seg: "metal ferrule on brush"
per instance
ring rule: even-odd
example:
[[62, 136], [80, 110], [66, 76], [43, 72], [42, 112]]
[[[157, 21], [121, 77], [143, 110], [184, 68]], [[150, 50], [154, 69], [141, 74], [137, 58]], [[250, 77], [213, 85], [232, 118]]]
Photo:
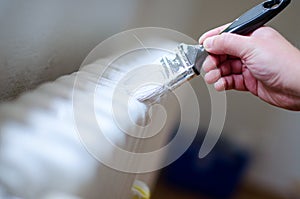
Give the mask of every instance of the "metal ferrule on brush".
[[135, 95], [138, 100], [143, 102], [150, 101], [148, 102], [156, 101], [158, 97], [169, 91], [173, 90], [181, 85], [195, 76], [199, 75], [203, 63], [208, 54], [201, 45], [192, 45], [180, 44], [175, 51], [175, 54], [166, 56], [161, 58], [160, 63], [163, 69], [164, 79], [163, 84], [150, 89], [148, 88], [138, 92], [139, 93]]
[[169, 79], [170, 81], [165, 86], [172, 90], [173, 89], [181, 85], [185, 82], [189, 80], [193, 77], [200, 74], [200, 71], [203, 63], [208, 54], [201, 45], [192, 45], [180, 44], [176, 50], [176, 52], [175, 57], [171, 58], [167, 56], [167, 57], [162, 58], [161, 63], [164, 67], [165, 69], [165, 73], [169, 75]]

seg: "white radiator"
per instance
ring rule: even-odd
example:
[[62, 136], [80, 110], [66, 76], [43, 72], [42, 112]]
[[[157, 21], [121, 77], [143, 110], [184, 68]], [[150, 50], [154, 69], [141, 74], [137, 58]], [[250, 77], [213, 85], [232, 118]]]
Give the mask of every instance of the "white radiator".
[[[155, 151], [164, 145], [180, 116], [178, 102], [175, 97], [168, 97], [166, 104], [163, 98], [159, 105], [152, 107], [150, 113], [145, 105], [133, 99], [128, 101], [127, 93], [117, 92], [115, 88], [123, 77], [136, 66], [141, 66], [145, 61], [152, 62], [163, 54], [157, 50], [152, 53], [144, 50], [133, 56], [128, 54], [126, 59], [115, 62], [107, 68], [107, 59], [96, 59], [91, 63], [85, 62], [85, 66], [73, 74], [62, 77], [53, 82], [44, 84], [33, 91], [27, 92], [14, 101], [0, 104], [0, 198], [24, 198], [28, 199], [53, 198], [80, 198], [131, 199], [138, 189], [135, 190], [136, 186], [142, 187], [139, 181], [143, 181], [151, 188], [165, 153], [161, 153], [147, 162], [147, 156], [142, 158], [132, 156], [131, 153], [144, 153], [148, 151]], [[157, 45], [169, 49], [174, 49], [178, 42], [167, 34], [155, 34], [160, 36]], [[149, 28], [146, 32], [152, 42], [156, 29]], [[189, 37], [175, 37], [181, 41], [191, 42]], [[177, 92], [184, 97], [185, 87]], [[191, 106], [186, 112], [192, 113], [196, 107]], [[179, 142], [185, 143], [180, 137]], [[194, 97], [185, 96], [189, 99]], [[133, 185], [137, 181], [138, 185]]]

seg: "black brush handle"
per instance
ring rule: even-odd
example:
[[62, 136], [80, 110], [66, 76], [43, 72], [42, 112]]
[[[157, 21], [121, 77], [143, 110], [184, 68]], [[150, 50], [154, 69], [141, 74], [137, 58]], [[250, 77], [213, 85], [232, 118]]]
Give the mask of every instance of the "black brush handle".
[[[249, 10], [237, 19], [223, 31], [219, 34], [225, 33], [223, 32], [233, 33], [241, 35], [247, 35], [262, 26], [273, 18], [278, 14], [285, 8], [290, 4], [291, 0], [267, 0]], [[195, 59], [191, 59], [190, 63], [195, 63], [193, 67], [194, 72], [199, 75], [204, 61], [209, 54], [209, 53], [205, 51], [204, 47], [201, 45], [197, 47], [198, 51], [194, 57], [196, 57]], [[194, 62], [191, 61], [194, 60]]]
[[242, 35], [246, 35], [252, 32], [262, 26], [273, 18], [278, 14], [285, 8], [290, 4], [291, 0], [268, 0], [256, 6], [249, 10], [233, 22], [230, 26], [225, 29], [222, 33], [225, 32], [233, 33]]

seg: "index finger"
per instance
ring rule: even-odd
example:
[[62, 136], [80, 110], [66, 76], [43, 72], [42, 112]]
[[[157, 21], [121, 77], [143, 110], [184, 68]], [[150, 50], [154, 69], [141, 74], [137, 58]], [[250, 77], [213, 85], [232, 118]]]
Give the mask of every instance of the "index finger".
[[206, 38], [216, 35], [220, 34], [222, 31], [230, 25], [230, 23], [226, 24], [222, 26], [215, 28], [203, 34], [199, 39], [199, 43], [202, 44]]

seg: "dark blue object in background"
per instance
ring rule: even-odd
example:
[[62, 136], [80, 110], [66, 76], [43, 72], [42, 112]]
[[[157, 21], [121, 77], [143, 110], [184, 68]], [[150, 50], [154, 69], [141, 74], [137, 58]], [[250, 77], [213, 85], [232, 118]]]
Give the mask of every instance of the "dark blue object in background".
[[179, 189], [183, 189], [199, 193], [212, 198], [230, 198], [236, 189], [239, 183], [249, 161], [249, 157], [248, 152], [244, 149], [239, 148], [230, 142], [223, 138], [219, 140], [217, 144], [214, 148], [205, 158], [199, 159], [198, 155], [203, 138], [198, 136], [188, 150], [176, 161], [162, 171], [162, 176], [167, 183], [174, 185]]

